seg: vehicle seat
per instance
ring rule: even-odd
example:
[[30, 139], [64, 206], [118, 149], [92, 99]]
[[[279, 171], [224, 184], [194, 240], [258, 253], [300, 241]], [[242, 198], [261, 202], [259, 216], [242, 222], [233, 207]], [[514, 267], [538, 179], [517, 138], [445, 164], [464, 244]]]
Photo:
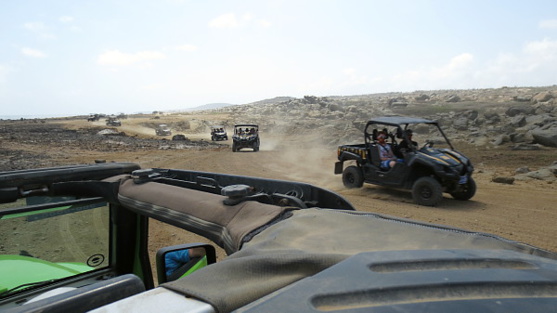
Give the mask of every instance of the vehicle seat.
[[376, 166], [379, 167], [381, 162], [380, 159], [379, 147], [377, 144], [374, 144], [370, 145], [370, 151], [371, 163]]

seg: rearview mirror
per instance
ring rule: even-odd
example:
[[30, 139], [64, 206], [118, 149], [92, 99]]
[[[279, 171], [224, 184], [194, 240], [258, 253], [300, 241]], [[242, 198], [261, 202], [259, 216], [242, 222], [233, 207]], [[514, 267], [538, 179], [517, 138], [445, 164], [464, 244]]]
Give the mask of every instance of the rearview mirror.
[[197, 270], [208, 265], [216, 262], [216, 253], [215, 249], [212, 245], [200, 243], [196, 243], [192, 244], [186, 244], [164, 247], [157, 251], [156, 257], [157, 275], [159, 284], [175, 280], [188, 275]]

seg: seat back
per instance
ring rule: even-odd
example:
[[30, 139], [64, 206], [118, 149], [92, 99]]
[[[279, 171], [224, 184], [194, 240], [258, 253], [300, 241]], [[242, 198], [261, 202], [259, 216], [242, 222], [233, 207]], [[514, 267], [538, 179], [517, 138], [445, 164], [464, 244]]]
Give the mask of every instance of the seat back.
[[381, 162], [380, 158], [379, 145], [375, 144], [371, 144], [373, 145], [370, 145], [370, 153], [371, 163], [376, 166], [379, 167], [380, 167]]

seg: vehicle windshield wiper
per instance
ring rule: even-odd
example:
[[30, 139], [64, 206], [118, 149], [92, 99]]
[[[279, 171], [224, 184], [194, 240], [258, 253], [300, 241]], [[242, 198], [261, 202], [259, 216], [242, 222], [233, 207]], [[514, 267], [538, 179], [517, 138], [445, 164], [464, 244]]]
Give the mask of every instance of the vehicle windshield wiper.
[[34, 282], [22, 284], [5, 291], [1, 292], [0, 293], [0, 297], [4, 297], [9, 295], [20, 290], [49, 284], [50, 283], [57, 281], [59, 279], [52, 279], [50, 280], [49, 280]]

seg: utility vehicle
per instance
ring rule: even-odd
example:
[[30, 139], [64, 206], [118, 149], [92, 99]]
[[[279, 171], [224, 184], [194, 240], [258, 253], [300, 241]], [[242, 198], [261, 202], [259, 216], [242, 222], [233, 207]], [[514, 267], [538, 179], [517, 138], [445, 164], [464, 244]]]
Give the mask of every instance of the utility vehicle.
[[[342, 197], [328, 190], [302, 183], [233, 175], [163, 168], [143, 169], [132, 163], [101, 163], [97, 164], [0, 172], [0, 312], [324, 312], [553, 312], [557, 306], [557, 254], [493, 235], [358, 211]], [[148, 249], [149, 224], [152, 219], [201, 235], [213, 243], [186, 243], [162, 248], [155, 254], [156, 266], [152, 269]], [[170, 268], [169, 255], [196, 250], [202, 252], [175, 268]], [[228, 256], [216, 261], [214, 244], [225, 250]], [[153, 280], [155, 270], [158, 286]]]
[[155, 130], [157, 136], [168, 136], [172, 135], [172, 133], [169, 127], [165, 124], [159, 124]]
[[234, 126], [234, 130], [232, 147], [232, 151], [235, 152], [245, 148], [251, 148], [255, 152], [259, 151], [260, 144], [259, 131], [259, 126], [256, 124], [238, 124]]
[[111, 117], [106, 120], [106, 125], [109, 126], [114, 126], [116, 127], [121, 126], [121, 121], [119, 119], [112, 117]]
[[226, 130], [224, 126], [217, 125], [215, 126], [211, 126], [210, 131], [211, 136], [211, 140], [214, 141], [228, 140], [228, 136]]
[[[335, 164], [334, 174], [341, 174], [344, 185], [349, 188], [357, 188], [362, 187], [364, 183], [368, 183], [388, 187], [411, 190], [414, 201], [419, 205], [436, 206], [443, 199], [443, 192], [449, 193], [453, 198], [460, 200], [468, 200], [474, 196], [476, 191], [476, 184], [472, 176], [474, 168], [471, 162], [466, 156], [455, 149], [445, 134], [437, 121], [411, 117], [391, 116], [393, 117], [380, 117], [369, 120], [366, 124], [364, 131], [364, 144], [340, 145], [337, 150], [338, 160]], [[379, 133], [387, 134], [391, 149], [398, 160], [393, 167], [386, 168], [381, 165], [380, 150], [384, 148], [377, 142]], [[407, 135], [411, 132], [425, 140], [419, 145]], [[351, 164], [345, 167], [345, 162]]]

